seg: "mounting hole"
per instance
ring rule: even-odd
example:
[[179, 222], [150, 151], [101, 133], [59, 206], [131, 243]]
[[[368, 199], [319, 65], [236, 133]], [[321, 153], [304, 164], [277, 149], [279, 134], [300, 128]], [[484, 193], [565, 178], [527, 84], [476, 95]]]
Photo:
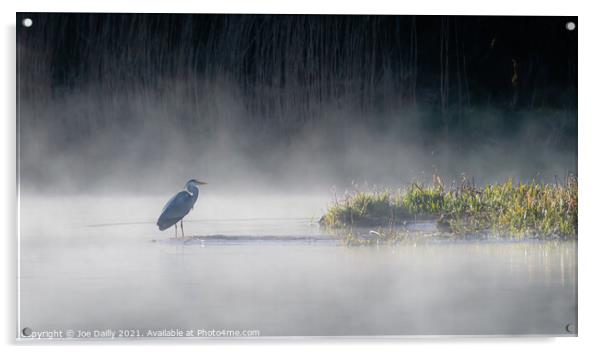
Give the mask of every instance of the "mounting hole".
[[576, 328], [574, 324], [567, 324], [565, 330], [566, 328], [566, 331], [570, 333], [574, 333]]
[[23, 26], [26, 27], [31, 27], [33, 23], [32, 19], [28, 18], [24, 18], [22, 21]]
[[567, 22], [565, 26], [567, 30], [572, 31], [576, 28], [576, 24], [574, 22], [570, 21], [568, 22]]
[[31, 336], [32, 332], [32, 329], [28, 327], [24, 327], [22, 330], [22, 334], [27, 337]]

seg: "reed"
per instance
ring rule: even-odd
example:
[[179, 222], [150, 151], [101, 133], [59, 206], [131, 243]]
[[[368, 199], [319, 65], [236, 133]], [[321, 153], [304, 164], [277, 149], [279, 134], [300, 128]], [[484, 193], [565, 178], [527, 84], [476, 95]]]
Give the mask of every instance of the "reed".
[[570, 175], [561, 183], [546, 183], [534, 181], [528, 183], [514, 182], [510, 179], [503, 183], [489, 184], [483, 187], [479, 187], [465, 179], [460, 184], [447, 188], [439, 177], [435, 176], [433, 184], [428, 185], [415, 183], [405, 189], [376, 191], [354, 191], [335, 201], [328, 209], [320, 221], [323, 226], [338, 228], [347, 227], [389, 226], [402, 224], [417, 219], [436, 220], [440, 231], [460, 235], [480, 233], [493, 233], [506, 237], [577, 238], [577, 214], [578, 186], [576, 176]]

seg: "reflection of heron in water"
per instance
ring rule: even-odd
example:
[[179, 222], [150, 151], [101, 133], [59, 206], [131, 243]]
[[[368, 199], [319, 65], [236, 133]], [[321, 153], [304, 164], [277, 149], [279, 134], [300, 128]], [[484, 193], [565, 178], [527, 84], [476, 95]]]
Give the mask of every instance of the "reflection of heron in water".
[[193, 207], [198, 197], [199, 191], [197, 187], [199, 185], [204, 185], [208, 183], [191, 179], [186, 184], [186, 190], [179, 192], [167, 202], [157, 222], [157, 225], [161, 231], [165, 230], [175, 224], [176, 239], [177, 237], [177, 223], [180, 222], [182, 237], [184, 237], [183, 223], [182, 220], [189, 212]]

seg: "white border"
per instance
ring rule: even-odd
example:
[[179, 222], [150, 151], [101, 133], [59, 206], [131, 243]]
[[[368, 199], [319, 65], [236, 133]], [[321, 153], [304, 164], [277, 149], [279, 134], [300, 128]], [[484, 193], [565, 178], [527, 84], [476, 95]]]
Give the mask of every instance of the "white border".
[[[82, 348], [94, 352], [104, 351], [107, 345], [116, 351], [139, 349], [149, 353], [164, 353], [168, 344], [178, 351], [191, 352], [211, 350], [226, 352], [247, 350], [259, 352], [306, 352], [308, 348], [349, 353], [376, 350], [380, 352], [405, 351], [412, 353], [419, 350], [428, 353], [438, 351], [466, 353], [507, 353], [511, 351], [558, 353], [596, 351], [600, 327], [602, 298], [599, 272], [602, 247], [602, 237], [599, 233], [599, 204], [602, 200], [600, 182], [602, 175], [600, 138], [602, 113], [599, 106], [602, 80], [601, 74], [600, 15], [593, 1], [542, 1], [508, 0], [493, 2], [471, 0], [437, 1], [395, 1], [373, 0], [360, 2], [316, 0], [289, 1], [263, 0], [224, 0], [218, 1], [102, 0], [85, 2], [61, 0], [46, 1], [14, 0], [12, 4], [2, 2], [2, 66], [1, 105], [4, 113], [1, 120], [2, 144], [1, 160], [3, 168], [1, 188], [3, 197], [0, 213], [5, 231], [2, 237], [4, 244], [4, 289], [2, 298], [5, 309], [0, 331], [10, 352], [38, 351], [46, 353], [81, 352]], [[134, 341], [117, 343], [119, 347], [110, 342], [93, 343], [84, 347], [80, 344], [47, 346], [33, 345], [15, 345], [14, 338], [16, 318], [16, 237], [17, 225], [15, 185], [16, 148], [15, 65], [15, 15], [17, 11], [110, 12], [303, 13], [438, 14], [553, 15], [579, 15], [579, 182], [580, 186], [579, 205], [579, 338], [560, 338], [552, 339], [535, 337], [501, 338], [438, 338], [393, 340], [389, 339], [342, 339], [326, 340], [320, 339], [305, 341], [287, 339], [268, 341], [262, 340], [225, 342], [219, 341], [205, 341], [203, 348], [189, 347], [190, 342], [154, 341], [151, 345]], [[292, 342], [300, 345], [290, 346]]]

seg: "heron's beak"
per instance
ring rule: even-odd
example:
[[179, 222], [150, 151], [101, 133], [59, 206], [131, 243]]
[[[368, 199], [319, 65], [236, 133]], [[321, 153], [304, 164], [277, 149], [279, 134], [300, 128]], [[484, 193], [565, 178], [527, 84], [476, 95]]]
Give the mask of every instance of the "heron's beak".
[[209, 183], [201, 181], [197, 181], [197, 184], [202, 185], [206, 185]]

